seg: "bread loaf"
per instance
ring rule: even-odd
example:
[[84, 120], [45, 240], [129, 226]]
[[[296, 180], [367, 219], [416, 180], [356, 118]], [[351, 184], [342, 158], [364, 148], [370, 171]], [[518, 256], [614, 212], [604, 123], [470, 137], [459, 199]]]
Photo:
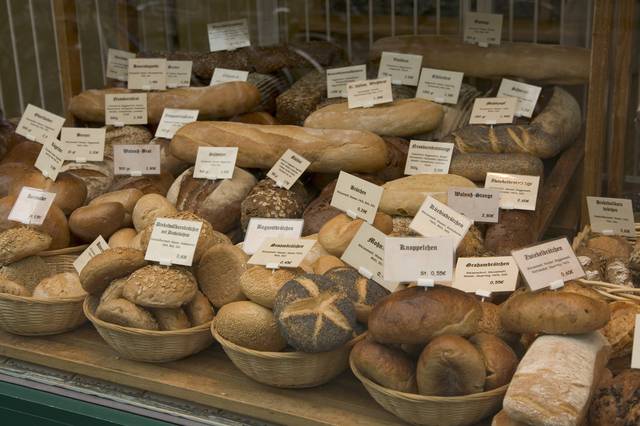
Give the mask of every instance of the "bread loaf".
[[214, 326], [217, 332], [226, 339], [240, 346], [260, 351], [276, 352], [284, 349], [287, 343], [280, 334], [273, 314], [271, 310], [250, 301], [238, 301], [227, 304], [220, 309], [216, 318]]
[[125, 212], [125, 219], [122, 225], [131, 226], [132, 222], [132, 216], [133, 210], [137, 202], [144, 194], [140, 190], [133, 188], [106, 193], [96, 197], [89, 202], [89, 205], [96, 205], [108, 202], [118, 202], [123, 205]]
[[497, 256], [506, 256], [511, 255], [511, 251], [530, 245], [536, 241], [534, 223], [534, 213], [529, 211], [509, 210], [501, 210], [498, 223], [490, 225], [487, 229], [484, 241], [485, 248]]
[[598, 253], [606, 259], [628, 259], [632, 251], [632, 247], [623, 237], [611, 236], [598, 236], [588, 239], [586, 247]]
[[155, 223], [156, 218], [161, 217], [165, 217], [173, 215], [178, 211], [173, 203], [163, 196], [158, 194], [147, 194], [138, 199], [132, 211], [132, 220], [136, 231], [140, 232], [149, 226]]
[[24, 186], [40, 189], [57, 194], [52, 202], [57, 206], [67, 215], [71, 214], [74, 210], [82, 206], [85, 202], [87, 195], [87, 189], [85, 183], [80, 179], [69, 173], [59, 173], [55, 181], [43, 176], [39, 170], [33, 168], [33, 170], [23, 175], [21, 178], [14, 181], [9, 189], [9, 195], [13, 195], [18, 196]]
[[41, 150], [43, 145], [38, 142], [30, 141], [14, 132], [13, 136], [21, 139], [12, 147], [2, 159], [2, 163], [20, 163], [26, 165], [32, 166], [35, 162]]
[[246, 231], [248, 225], [251, 218], [298, 218], [302, 217], [308, 196], [304, 187], [300, 182], [295, 182], [293, 186], [289, 189], [278, 187], [272, 179], [268, 178], [262, 180], [254, 186], [246, 197], [241, 203], [241, 223], [242, 229]]
[[247, 264], [248, 256], [239, 248], [233, 245], [220, 244], [211, 247], [204, 253], [196, 268], [196, 277], [202, 291], [207, 297], [214, 307], [219, 308], [229, 303], [245, 299], [240, 283], [240, 277], [248, 267]]
[[73, 272], [63, 272], [51, 276], [41, 281], [35, 288], [32, 295], [35, 298], [47, 299], [84, 297], [87, 293], [83, 290], [77, 273]]
[[386, 388], [392, 389], [400, 392], [413, 393], [417, 393], [416, 374], [416, 365], [405, 353], [400, 350], [382, 345], [370, 339], [366, 339], [357, 343], [352, 350], [351, 354], [351, 358], [358, 371], [369, 379]]
[[498, 153], [476, 152], [466, 153], [454, 152], [448, 173], [461, 176], [475, 182], [484, 182], [487, 172], [540, 176], [544, 176], [544, 166], [542, 162], [538, 157], [525, 153]]
[[26, 287], [29, 291], [33, 291], [36, 285], [45, 278], [52, 275], [52, 268], [39, 256], [30, 256], [21, 260], [1, 267], [0, 270], [0, 278], [16, 282]]
[[21, 296], [26, 297], [31, 296], [31, 292], [23, 285], [3, 277], [0, 280], [0, 293], [2, 293], [17, 296]]
[[317, 197], [308, 204], [303, 214], [304, 223], [302, 235], [305, 236], [315, 234], [317, 234], [323, 225], [328, 221], [341, 213], [341, 211], [330, 205], [337, 181], [338, 180], [334, 180], [325, 186]]
[[620, 301], [615, 301], [609, 304], [609, 308], [611, 316], [609, 321], [600, 331], [608, 341], [612, 348], [611, 358], [618, 358], [630, 355], [632, 350], [636, 315], [640, 314], [640, 306], [635, 303]]
[[197, 289], [197, 283], [194, 277], [187, 269], [179, 268], [172, 268], [155, 265], [148, 265], [135, 271], [128, 277], [123, 289], [123, 297], [135, 304], [149, 308], [177, 308], [191, 301], [195, 296]]
[[381, 169], [385, 166], [387, 156], [385, 142], [378, 136], [369, 132], [354, 130], [315, 129], [293, 126], [283, 126], [279, 125], [265, 126], [226, 122], [198, 122], [185, 125], [176, 133], [171, 143], [171, 151], [176, 157], [194, 164], [199, 146], [238, 147], [237, 166], [247, 168], [270, 169], [288, 148], [292, 150], [312, 163], [307, 170], [317, 172], [373, 172]]
[[509, 345], [493, 334], [479, 333], [472, 336], [469, 340], [480, 353], [485, 363], [486, 375], [484, 386], [485, 391], [496, 389], [509, 383], [515, 371], [519, 361], [516, 355]]
[[[364, 222], [362, 219], [352, 219], [345, 214], [341, 213], [325, 223], [318, 233], [318, 240], [327, 252], [335, 256], [341, 256]], [[386, 214], [377, 212], [372, 225], [385, 234], [391, 233], [393, 227], [391, 217]]]
[[345, 263], [337, 257], [332, 255], [325, 255], [319, 257], [313, 264], [313, 274], [323, 275], [324, 274], [333, 268], [344, 267]]
[[99, 300], [99, 305], [107, 302], [113, 300], [122, 298], [123, 289], [126, 282], [126, 277], [113, 280], [103, 292]]
[[6, 265], [36, 254], [46, 250], [50, 247], [52, 240], [50, 236], [46, 234], [27, 227], [20, 227], [6, 230], [0, 233], [0, 266]]
[[119, 247], [132, 247], [133, 241], [137, 234], [136, 230], [132, 228], [122, 228], [112, 234], [108, 241], [108, 245], [112, 248]]
[[244, 295], [253, 302], [270, 309], [274, 307], [273, 306], [277, 293], [284, 284], [290, 280], [295, 278], [301, 270], [284, 268], [275, 270], [271, 270], [261, 265], [250, 266], [240, 277], [240, 287]]
[[190, 328], [191, 324], [187, 316], [182, 308], [178, 307], [179, 308], [157, 308], [150, 310], [158, 323], [160, 331], [170, 331]]
[[354, 304], [356, 311], [356, 318], [360, 323], [367, 324], [370, 313], [376, 303], [389, 294], [389, 291], [373, 280], [365, 278], [355, 269], [351, 267], [338, 267], [330, 270], [323, 275], [332, 281], [348, 295]]
[[615, 377], [601, 383], [597, 390], [590, 407], [588, 420], [590, 426], [623, 426], [640, 424], [640, 413], [638, 410], [638, 394], [640, 391], [640, 372], [636, 370], [626, 369]]
[[196, 326], [210, 322], [214, 317], [213, 309], [209, 301], [203, 293], [198, 290], [192, 300], [183, 307], [186, 314], [192, 326]]
[[108, 125], [104, 127], [106, 128], [104, 156], [106, 160], [113, 160], [113, 156], [114, 146], [119, 145], [137, 145], [148, 144], [152, 140], [153, 136], [147, 127], [138, 125], [127, 125], [119, 127]]
[[81, 207], [75, 210], [69, 218], [69, 227], [72, 233], [85, 242], [93, 242], [100, 234], [103, 238], [107, 239], [115, 232], [122, 227], [125, 216], [125, 210], [122, 204], [118, 202], [108, 202], [99, 204]]
[[273, 116], [266, 112], [251, 112], [247, 113], [241, 114], [230, 119], [229, 121], [238, 122], [248, 124], [273, 125], [280, 124]]
[[104, 321], [127, 327], [151, 330], [159, 330], [158, 323], [150, 312], [125, 299], [119, 298], [108, 301], [99, 305], [95, 313], [96, 317]]
[[87, 162], [81, 163], [70, 161], [64, 163], [60, 170], [64, 173], [75, 177], [83, 181], [86, 187], [86, 200], [89, 201], [106, 192], [112, 184], [114, 179], [113, 160], [106, 158], [101, 162]]
[[484, 244], [484, 239], [479, 228], [472, 224], [456, 249], [456, 255], [459, 257], [477, 257], [486, 256], [488, 252]]
[[302, 126], [305, 120], [317, 107], [326, 97], [327, 92], [326, 83], [326, 73], [318, 71], [311, 71], [300, 78], [285, 92], [276, 98], [276, 108], [277, 112], [276, 119], [283, 124]]
[[519, 336], [515, 333], [510, 332], [505, 329], [500, 318], [500, 307], [493, 303], [486, 301], [482, 301], [480, 304], [482, 311], [482, 316], [478, 326], [478, 333], [484, 333], [494, 335], [508, 343], [513, 344], [517, 341]]
[[131, 248], [110, 248], [97, 255], [90, 259], [80, 273], [80, 281], [85, 291], [91, 294], [100, 294], [114, 280], [128, 275], [138, 269], [144, 267], [147, 263], [144, 259], [144, 252]]
[[179, 175], [191, 165], [175, 157], [170, 150], [170, 139], [160, 138], [154, 138], [148, 143], [151, 145], [160, 145], [160, 169], [170, 174], [171, 176], [176, 177]]

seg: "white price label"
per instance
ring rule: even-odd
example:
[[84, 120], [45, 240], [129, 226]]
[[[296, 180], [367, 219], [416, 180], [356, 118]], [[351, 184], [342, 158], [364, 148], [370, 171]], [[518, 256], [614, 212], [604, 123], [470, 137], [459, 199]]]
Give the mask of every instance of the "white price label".
[[106, 132], [106, 128], [78, 128], [64, 127], [61, 131], [61, 140], [64, 145], [66, 150], [64, 159], [68, 161], [77, 161], [79, 162], [94, 161], [98, 162], [103, 161]]
[[59, 173], [65, 158], [66, 149], [63, 143], [57, 139], [52, 139], [44, 144], [38, 156], [34, 165], [38, 169], [39, 169], [44, 176], [55, 181]]
[[541, 91], [541, 87], [527, 84], [503, 78], [496, 96], [499, 98], [512, 97], [517, 99], [515, 113], [516, 116], [532, 117], [535, 107]]
[[384, 260], [386, 235], [374, 227], [364, 222], [360, 227], [355, 235], [342, 255], [341, 260], [360, 271], [366, 271], [371, 274], [372, 279], [390, 291], [394, 291], [399, 283], [388, 282], [384, 280]]
[[447, 202], [448, 206], [472, 220], [478, 222], [497, 223], [499, 219], [499, 214], [500, 192], [497, 190], [477, 188], [473, 188], [453, 187], [448, 190]]
[[465, 12], [464, 17], [463, 39], [465, 43], [477, 44], [482, 47], [488, 47], [488, 45], [499, 45], [501, 41], [503, 18], [503, 14], [498, 14], [471, 12]]
[[631, 369], [640, 369], [640, 332], [636, 332], [635, 330], [640, 330], [640, 314], [636, 314], [635, 321], [634, 335], [633, 342], [631, 364]]
[[199, 147], [198, 150], [193, 174], [194, 178], [202, 178], [214, 180], [217, 179], [230, 179], [233, 177], [238, 151], [238, 147]]
[[266, 218], [251, 218], [247, 227], [247, 230], [243, 244], [243, 250], [250, 255], [255, 254], [262, 245], [266, 239], [272, 238], [279, 239], [289, 239], [296, 240], [300, 239], [304, 223], [304, 219], [288, 219]]
[[536, 176], [521, 175], [498, 173], [491, 172], [486, 174], [485, 184], [485, 188], [490, 189], [495, 189], [500, 191], [500, 208], [507, 209], [515, 209], [535, 211], [537, 199], [540, 177]]
[[459, 258], [456, 265], [453, 287], [466, 292], [474, 293], [478, 291], [498, 292], [513, 291], [516, 287], [519, 271], [515, 261], [512, 256], [504, 256], [500, 257], [477, 257]]
[[22, 116], [16, 129], [16, 133], [30, 140], [44, 144], [51, 140], [56, 139], [65, 121], [65, 118], [51, 113], [45, 110], [30, 104], [28, 104]]
[[42, 225], [54, 200], [56, 194], [30, 187], [22, 187], [22, 188], [9, 214], [8, 219], [12, 221], [16, 221], [28, 225]]
[[449, 237], [427, 237], [423, 238], [386, 238], [384, 246], [384, 280], [392, 282], [409, 282], [421, 280], [432, 280], [436, 282], [450, 282], [452, 278], [454, 248], [453, 239]]
[[234, 70], [222, 68], [215, 68], [210, 82], [210, 86], [212, 86], [228, 82], [239, 81], [247, 81], [249, 73], [248, 71]]
[[373, 223], [383, 191], [382, 187], [374, 184], [345, 172], [341, 171], [338, 178], [331, 202], [331, 206], [343, 211], [349, 216], [361, 218], [369, 223]]
[[136, 58], [128, 60], [128, 88], [138, 90], [166, 90], [167, 86], [167, 63], [166, 59]]
[[203, 222], [163, 218], [157, 218], [154, 224], [145, 256], [145, 260], [156, 261], [164, 265], [176, 264], [186, 266], [191, 266]]
[[155, 133], [155, 137], [170, 139], [172, 139], [177, 131], [186, 124], [191, 123], [196, 121], [200, 110], [176, 109], [165, 108]]
[[72, 264], [79, 275], [86, 265], [92, 258], [110, 248], [107, 243], [101, 235], [99, 235], [80, 255]]
[[310, 162], [290, 149], [288, 149], [279, 159], [270, 170], [266, 176], [270, 178], [276, 182], [276, 185], [289, 190], [293, 185], [310, 165]]
[[191, 61], [173, 61], [167, 60], [167, 71], [166, 82], [168, 88], [190, 87], [193, 62]]
[[508, 97], [502, 98], [475, 98], [469, 122], [469, 124], [481, 124], [486, 125], [505, 124], [509, 124], [513, 122], [517, 100], [516, 98]]
[[147, 124], [148, 120], [147, 109], [147, 93], [134, 93], [132, 94], [105, 94], [105, 122], [107, 125], [122, 126], [124, 125]]
[[430, 196], [427, 196], [421, 207], [419, 209], [410, 225], [411, 229], [424, 236], [449, 236], [453, 238], [454, 244], [454, 250], [459, 245], [473, 222], [468, 218]]
[[422, 62], [422, 55], [405, 54], [390, 52], [382, 52], [378, 75], [379, 79], [387, 77], [391, 79], [392, 84], [401, 85], [417, 86]]
[[339, 68], [327, 69], [326, 73], [327, 81], [327, 98], [346, 97], [347, 93], [346, 88], [348, 83], [366, 80], [366, 65], [354, 65], [356, 66], [341, 67]]
[[108, 56], [106, 74], [107, 78], [123, 81], [127, 81], [128, 77], [128, 60], [136, 57], [135, 53], [110, 48], [108, 51]]
[[232, 50], [243, 47], [251, 46], [249, 32], [246, 19], [239, 19], [241, 20], [225, 21], [226, 22], [211, 23], [207, 25], [210, 50], [212, 52], [224, 50]]
[[160, 174], [160, 145], [113, 145], [114, 155], [114, 174], [119, 175], [155, 175]]
[[348, 108], [369, 107], [379, 104], [391, 102], [393, 101], [391, 86], [391, 81], [388, 77], [383, 79], [369, 80], [348, 83], [347, 87]]
[[598, 197], [587, 197], [587, 203], [590, 220], [590, 225], [593, 232], [609, 233], [629, 237], [635, 237], [635, 228], [633, 208], [631, 200], [625, 199]]
[[454, 145], [453, 143], [437, 142], [411, 140], [408, 152], [405, 170], [405, 175], [428, 174], [447, 174], [450, 166]]
[[281, 267], [293, 268], [297, 268], [317, 241], [310, 239], [295, 239], [267, 238], [254, 255], [248, 261], [249, 264]]
[[428, 68], [423, 68], [420, 77], [416, 94], [416, 98], [421, 98], [440, 103], [455, 104], [457, 103], [464, 75], [464, 73], [460, 72], [450, 71]]

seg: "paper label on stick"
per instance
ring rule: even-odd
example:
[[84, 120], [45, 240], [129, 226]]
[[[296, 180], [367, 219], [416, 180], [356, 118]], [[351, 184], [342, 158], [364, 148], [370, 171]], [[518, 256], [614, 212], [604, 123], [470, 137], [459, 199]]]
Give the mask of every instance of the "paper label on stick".
[[449, 236], [453, 238], [455, 250], [466, 234], [469, 228], [473, 222], [468, 218], [430, 196], [427, 196], [421, 207], [419, 209], [409, 227], [413, 230], [424, 236]]
[[147, 124], [148, 120], [147, 111], [147, 93], [132, 93], [130, 94], [105, 94], [105, 124], [112, 125], [118, 126], [123, 125]]
[[475, 98], [470, 118], [469, 124], [481, 124], [485, 125], [506, 124], [512, 123], [514, 117], [517, 99], [512, 97], [506, 97], [502, 98]]
[[266, 239], [272, 238], [297, 240], [300, 239], [304, 223], [304, 219], [285, 219], [263, 218], [251, 218], [248, 225], [247, 230], [243, 244], [243, 250], [250, 255], [255, 254], [262, 245]]
[[239, 20], [227, 21], [207, 24], [210, 50], [212, 52], [224, 50], [233, 50], [238, 48], [251, 46], [249, 32], [246, 18]]
[[108, 244], [100, 234], [78, 257], [72, 264], [79, 275], [83, 269], [86, 265], [92, 258], [110, 248]]
[[128, 88], [139, 90], [166, 90], [167, 86], [167, 60], [160, 58], [136, 58], [128, 60]]
[[287, 150], [274, 165], [267, 174], [268, 177], [275, 181], [277, 185], [289, 190], [293, 185], [309, 166], [312, 163], [288, 148]]
[[454, 143], [435, 142], [415, 140], [411, 140], [408, 152], [404, 174], [408, 175], [425, 174], [448, 174], [454, 146]]
[[331, 201], [331, 206], [362, 219], [369, 223], [373, 223], [383, 191], [382, 187], [374, 184], [345, 172], [341, 171]]
[[235, 70], [222, 68], [215, 68], [210, 82], [210, 86], [212, 86], [223, 83], [237, 81], [247, 81], [249, 73], [248, 71]]
[[515, 115], [527, 117], [531, 118], [541, 91], [541, 87], [503, 78], [500, 87], [496, 96], [499, 98], [512, 97], [517, 99], [515, 111]]
[[155, 133], [155, 137], [170, 139], [172, 139], [177, 131], [186, 124], [191, 123], [196, 121], [200, 110], [178, 109], [165, 108]]
[[566, 238], [560, 238], [518, 250], [515, 250], [511, 253], [528, 285], [534, 291], [544, 288], [557, 281], [561, 280], [564, 282], [580, 278], [585, 275], [580, 263]]
[[136, 54], [131, 52], [108, 48], [108, 56], [106, 74], [107, 78], [123, 81], [127, 81], [128, 77], [128, 60], [136, 57]]
[[197, 153], [196, 162], [193, 174], [194, 178], [202, 178], [214, 180], [217, 179], [232, 179], [238, 151], [238, 147], [199, 147]]
[[640, 314], [636, 314], [635, 320], [634, 337], [633, 342], [631, 364], [631, 369], [640, 369], [640, 331], [635, 331], [636, 330], [640, 330]]
[[190, 87], [193, 62], [191, 61], [167, 60], [166, 64], [167, 68], [166, 83], [168, 88], [186, 87]]
[[44, 176], [55, 181], [59, 173], [65, 158], [66, 149], [63, 143], [57, 139], [52, 139], [43, 145], [34, 165], [38, 169], [39, 169]]
[[347, 95], [347, 84], [349, 83], [366, 80], [366, 65], [354, 65], [356, 66], [341, 67], [339, 68], [327, 69], [326, 73], [327, 79], [327, 98], [346, 97]]
[[361, 270], [361, 268], [370, 272], [372, 279], [390, 291], [394, 291], [398, 283], [389, 282], [384, 280], [384, 251], [386, 235], [374, 227], [367, 223], [363, 223], [358, 230], [341, 257], [343, 261], [356, 269]]
[[632, 202], [628, 199], [597, 197], [587, 196], [587, 203], [589, 214], [591, 230], [594, 232], [611, 232], [615, 235], [619, 235], [627, 237], [635, 237], [635, 226]]
[[61, 131], [61, 140], [66, 149], [64, 159], [68, 161], [103, 161], [106, 132], [106, 128], [80, 128], [64, 127]]
[[474, 293], [479, 290], [492, 292], [502, 292], [515, 290], [517, 282], [519, 271], [515, 261], [512, 256], [502, 256], [500, 257], [473, 257], [459, 258], [456, 265], [453, 287], [466, 292]]
[[65, 121], [65, 118], [51, 113], [45, 110], [29, 104], [26, 108], [16, 129], [16, 133], [30, 140], [44, 144], [57, 137]]
[[186, 266], [192, 266], [193, 258], [200, 234], [202, 223], [203, 222], [163, 218], [157, 218], [154, 224], [145, 256], [145, 260], [156, 261], [162, 264], [174, 264]]
[[391, 79], [392, 84], [417, 86], [419, 78], [422, 61], [422, 56], [418, 55], [389, 52], [382, 52], [378, 74], [379, 79], [387, 77]]
[[8, 220], [16, 221], [28, 225], [42, 225], [55, 198], [56, 194], [44, 191], [40, 189], [23, 186], [8, 216]]
[[497, 14], [473, 12], [466, 12], [464, 15], [463, 39], [465, 43], [477, 44], [483, 47], [490, 45], [499, 45], [501, 41], [503, 18], [503, 14]]
[[294, 268], [299, 266], [302, 261], [317, 241], [310, 239], [295, 239], [267, 238], [254, 255], [249, 259], [248, 263], [258, 265], [276, 265], [280, 267]]
[[422, 68], [416, 94], [416, 98], [421, 98], [440, 103], [457, 104], [464, 73], [460, 72], [451, 71], [428, 68]]
[[392, 282], [410, 282], [422, 279], [431, 279], [437, 282], [450, 282], [452, 278], [454, 248], [453, 239], [449, 237], [426, 237], [422, 238], [386, 238], [384, 246], [384, 280]]
[[480, 222], [497, 223], [499, 219], [499, 214], [500, 192], [497, 190], [478, 188], [472, 188], [454, 187], [448, 190], [447, 205], [475, 222]]
[[114, 157], [114, 173], [117, 175], [130, 175], [134, 174], [151, 175], [155, 175], [160, 174], [160, 145], [113, 145]]
[[393, 101], [391, 86], [391, 81], [388, 77], [383, 79], [367, 80], [349, 83], [347, 85], [348, 108], [369, 107], [379, 104], [391, 102]]
[[509, 209], [515, 209], [535, 211], [537, 199], [540, 177], [536, 176], [521, 175], [498, 173], [489, 172], [486, 176], [485, 183], [485, 188], [490, 189], [496, 189], [500, 191], [500, 208]]

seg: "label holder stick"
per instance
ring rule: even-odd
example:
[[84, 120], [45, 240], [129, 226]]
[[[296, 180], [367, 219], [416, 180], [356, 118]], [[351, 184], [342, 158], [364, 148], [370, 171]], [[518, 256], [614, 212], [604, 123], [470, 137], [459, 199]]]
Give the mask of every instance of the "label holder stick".
[[347, 209], [345, 213], [346, 213], [348, 217], [352, 218], [354, 220], [358, 218], [358, 217], [357, 213], [349, 209]]
[[358, 269], [358, 273], [368, 279], [371, 279], [373, 275], [373, 273], [366, 268], [362, 266], [361, 265]]
[[265, 268], [270, 269], [272, 273], [273, 274], [274, 274], [276, 270], [280, 269], [280, 267], [278, 263], [267, 263], [265, 266]]
[[435, 285], [435, 283], [433, 279], [427, 278], [418, 278], [417, 280], [417, 284], [419, 287], [423, 287], [425, 290], [425, 291], [430, 287], [434, 287]]
[[479, 289], [481, 290], [476, 290], [475, 294], [481, 298], [481, 302], [482, 302], [486, 301], [484, 300], [491, 297], [491, 294], [492, 292], [488, 290], [483, 290]]
[[549, 288], [552, 290], [557, 290], [563, 287], [564, 287], [564, 281], [561, 279], [560, 279], [552, 281], [549, 285]]
[[164, 260], [159, 260], [158, 262], [161, 266], [170, 267], [173, 265], [172, 261], [168, 259], [162, 259]]

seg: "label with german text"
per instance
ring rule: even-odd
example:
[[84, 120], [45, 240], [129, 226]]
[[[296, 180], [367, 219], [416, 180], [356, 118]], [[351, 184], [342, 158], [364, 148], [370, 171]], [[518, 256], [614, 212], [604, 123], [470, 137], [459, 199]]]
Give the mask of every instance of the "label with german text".
[[98, 162], [103, 161], [106, 132], [106, 128], [84, 128], [64, 127], [61, 131], [61, 140], [66, 149], [64, 159], [68, 161], [75, 161], [82, 162], [93, 161]]
[[248, 261], [249, 264], [262, 265], [269, 267], [278, 267], [297, 268], [317, 241], [310, 239], [297, 239], [267, 238], [252, 257]]
[[400, 238], [386, 238], [384, 246], [384, 280], [392, 282], [411, 282], [419, 280], [432, 280], [436, 282], [450, 282], [452, 278], [454, 248], [453, 239], [449, 237], [433, 237], [415, 238], [404, 237]]
[[100, 234], [76, 259], [73, 263], [74, 268], [79, 275], [86, 265], [92, 258], [110, 248], [108, 244]]
[[500, 208], [507, 209], [515, 209], [535, 211], [537, 199], [540, 177], [534, 176], [499, 173], [490, 172], [486, 174], [485, 184], [485, 188], [492, 189], [496, 189], [500, 191]]
[[39, 169], [44, 176], [55, 181], [59, 173], [64, 161], [66, 150], [64, 145], [59, 139], [51, 139], [43, 145], [34, 165], [38, 169]]
[[66, 119], [30, 104], [26, 108], [22, 116], [16, 129], [16, 133], [30, 140], [43, 144], [57, 137]]
[[476, 44], [483, 47], [490, 45], [499, 45], [501, 41], [503, 18], [503, 14], [497, 14], [473, 12], [465, 12], [464, 17], [463, 40], [465, 43]]
[[166, 265], [173, 264], [187, 266], [192, 266], [193, 258], [200, 234], [202, 222], [196, 221], [183, 220], [163, 218], [157, 218], [154, 224], [147, 249], [145, 255], [145, 260], [156, 261]]
[[326, 73], [327, 81], [327, 98], [346, 97], [347, 93], [346, 87], [348, 83], [366, 80], [366, 65], [354, 65], [356, 66], [341, 67], [339, 68], [327, 69]]
[[42, 225], [56, 196], [56, 193], [47, 192], [40, 189], [23, 186], [8, 216], [8, 220], [19, 222], [28, 225]]
[[505, 97], [501, 98], [475, 98], [470, 118], [469, 124], [481, 124], [485, 125], [508, 124], [513, 122], [517, 100], [516, 98], [510, 97]]
[[254, 218], [250, 219], [244, 241], [242, 247], [245, 253], [252, 255], [259, 249], [266, 239], [270, 238], [285, 239], [290, 239], [295, 240], [300, 239], [304, 223], [304, 219], [289, 219], [267, 218]]
[[347, 85], [348, 108], [369, 107], [379, 104], [391, 102], [393, 101], [390, 78], [382, 78], [384, 79], [367, 80], [349, 83]]
[[448, 189], [447, 203], [449, 207], [462, 214], [475, 222], [497, 223], [499, 219], [500, 192], [498, 190], [478, 188], [453, 187]]
[[228, 82], [239, 81], [245, 81], [246, 83], [249, 73], [248, 71], [235, 70], [222, 68], [217, 67], [219, 68], [215, 68], [210, 82], [210, 86], [212, 86]]
[[503, 78], [496, 96], [499, 98], [512, 97], [517, 99], [515, 111], [515, 115], [531, 118], [541, 91], [541, 87]]
[[459, 72], [427, 68], [422, 68], [416, 94], [416, 98], [421, 98], [440, 103], [457, 104], [464, 74], [465, 73]]
[[400, 85], [417, 86], [419, 78], [422, 61], [422, 55], [405, 54], [392, 52], [382, 52], [378, 74], [379, 79], [387, 77], [391, 79], [392, 84]]
[[160, 145], [113, 145], [114, 157], [114, 174], [119, 175], [155, 175], [160, 174]]
[[466, 292], [474, 293], [477, 291], [502, 292], [515, 290], [517, 283], [519, 271], [515, 261], [512, 256], [503, 256], [499, 257], [459, 257], [456, 266], [453, 287]]
[[411, 140], [407, 156], [407, 159], [404, 173], [407, 175], [426, 174], [447, 174], [449, 170], [451, 160], [454, 147], [454, 143], [436, 142], [415, 140]]
[[362, 272], [366, 271], [371, 274], [372, 279], [390, 291], [394, 291], [399, 283], [388, 282], [384, 280], [384, 250], [386, 235], [374, 227], [364, 222], [360, 227], [355, 235], [342, 255], [341, 260], [356, 269]]
[[455, 250], [466, 234], [473, 221], [432, 197], [428, 195], [409, 226], [413, 230], [424, 236], [449, 236], [453, 238]]
[[331, 201], [331, 206], [343, 211], [352, 217], [357, 217], [362, 219], [369, 223], [373, 223], [383, 191], [382, 187], [374, 184], [345, 172], [341, 170]]
[[136, 58], [128, 60], [128, 88], [138, 90], [166, 90], [167, 86], [167, 60], [162, 58]]
[[108, 78], [126, 82], [128, 78], [128, 60], [136, 57], [136, 54], [131, 52], [108, 48], [108, 56], [106, 73], [106, 77]]
[[148, 120], [147, 111], [147, 93], [131, 93], [129, 94], [105, 94], [105, 123], [108, 125], [121, 126], [126, 125], [147, 124]]
[[186, 124], [191, 123], [196, 121], [199, 113], [199, 110], [165, 108], [155, 133], [155, 137], [172, 139], [177, 131]]
[[[631, 362], [631, 369], [640, 369], [640, 332], [634, 332], [634, 333]], [[640, 314], [636, 314], [635, 319], [635, 326], [634, 330], [640, 330]]]
[[635, 226], [632, 202], [628, 199], [597, 197], [587, 196], [587, 203], [589, 214], [591, 230], [594, 232], [617, 235], [635, 238]]
[[200, 146], [198, 149], [193, 175], [194, 178], [202, 178], [214, 180], [217, 179], [230, 179], [233, 177], [238, 151], [238, 147], [204, 147]]
[[310, 165], [310, 162], [290, 149], [287, 149], [285, 152], [274, 165], [267, 174], [268, 177], [275, 181], [277, 185], [286, 189], [290, 189], [293, 185]]
[[190, 87], [193, 62], [191, 61], [185, 61], [175, 60], [177, 61], [167, 60], [167, 74], [166, 78], [167, 88]]
[[251, 45], [250, 40], [249, 31], [247, 23], [247, 19], [239, 19], [241, 20], [236, 20], [213, 23], [209, 23], [207, 26], [210, 50], [212, 52], [226, 50], [233, 50], [243, 47], [247, 47]]

